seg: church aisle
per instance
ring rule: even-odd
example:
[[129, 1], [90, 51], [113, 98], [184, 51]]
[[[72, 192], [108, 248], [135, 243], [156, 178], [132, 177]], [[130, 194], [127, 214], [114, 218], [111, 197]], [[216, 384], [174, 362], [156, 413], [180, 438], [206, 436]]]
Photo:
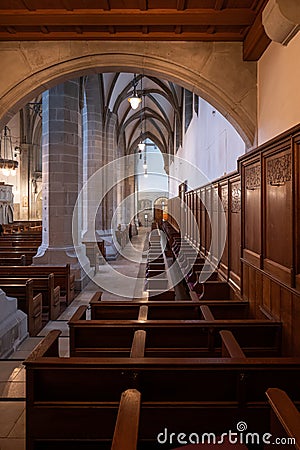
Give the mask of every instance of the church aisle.
[[[101, 289], [94, 282], [90, 282], [82, 292], [78, 295], [67, 309], [59, 316], [58, 320], [49, 322], [39, 334], [39, 336], [27, 338], [9, 358], [5, 360], [0, 360], [0, 450], [25, 450], [25, 369], [22, 363], [31, 352], [51, 329], [59, 329], [63, 332], [59, 340], [61, 356], [68, 356], [69, 343], [67, 323], [79, 306], [88, 304], [95, 291]], [[132, 292], [132, 298], [127, 297], [128, 301], [135, 296], [141, 297], [145, 295], [144, 288], [144, 281], [146, 254], [145, 251], [148, 247], [148, 228], [140, 228], [138, 235], [132, 238], [132, 249], [127, 243], [128, 249], [127, 255], [140, 253], [138, 260], [134, 262], [119, 256], [117, 260], [108, 262], [112, 267], [119, 272], [130, 277], [128, 282]], [[118, 300], [123, 298], [108, 292], [104, 292], [102, 299]], [[99, 277], [108, 276], [102, 264], [99, 269]], [[136, 283], [132, 284], [132, 278], [136, 278]], [[111, 281], [113, 287], [114, 279], [112, 276]]]

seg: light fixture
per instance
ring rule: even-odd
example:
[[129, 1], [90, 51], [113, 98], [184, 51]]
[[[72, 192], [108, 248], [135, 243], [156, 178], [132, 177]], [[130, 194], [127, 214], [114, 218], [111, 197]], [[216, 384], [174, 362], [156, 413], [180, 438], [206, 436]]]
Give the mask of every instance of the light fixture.
[[147, 169], [147, 159], [146, 150], [146, 146], [144, 143], [144, 156], [143, 167], [146, 172]]
[[[10, 176], [8, 175], [16, 176], [16, 170], [18, 166], [18, 162], [13, 159], [13, 151], [11, 135], [10, 129], [6, 126], [5, 126], [1, 135], [0, 144], [0, 167], [1, 171], [4, 176]], [[2, 152], [3, 149], [3, 154]]]
[[146, 146], [146, 144], [141, 141], [138, 145], [138, 147], [140, 151], [144, 151]]
[[133, 94], [132, 96], [128, 98], [128, 100], [130, 104], [132, 109], [137, 109], [142, 100], [137, 94], [136, 89], [137, 82], [136, 77], [136, 75], [134, 75], [133, 84]]
[[147, 167], [144, 171], [144, 177], [147, 178], [148, 176]]

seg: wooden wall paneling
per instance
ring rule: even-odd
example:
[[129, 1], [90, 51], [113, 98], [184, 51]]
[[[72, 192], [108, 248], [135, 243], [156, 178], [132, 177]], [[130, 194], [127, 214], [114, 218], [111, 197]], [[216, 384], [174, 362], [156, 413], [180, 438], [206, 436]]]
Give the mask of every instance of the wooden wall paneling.
[[270, 280], [268, 277], [263, 277], [263, 286], [262, 307], [269, 313], [271, 313], [271, 307], [270, 288], [271, 290], [270, 285], [271, 281]]
[[201, 251], [205, 256], [205, 251], [206, 233], [206, 217], [205, 198], [205, 188], [201, 188], [200, 192], [201, 206]]
[[190, 194], [188, 191], [186, 198], [187, 199], [186, 206], [187, 206], [186, 210], [187, 230], [187, 236], [189, 240], [190, 238]]
[[198, 239], [197, 246], [200, 250], [201, 246], [201, 206], [200, 195], [200, 191], [199, 188], [196, 192], [196, 210], [197, 208], [196, 217], [197, 227], [198, 227], [197, 231]]
[[218, 202], [219, 198], [218, 187], [218, 183], [211, 185], [211, 206], [212, 204], [211, 213], [211, 244], [212, 260], [213, 264], [217, 267], [219, 263], [218, 253], [219, 245], [219, 213]]
[[280, 289], [280, 296], [281, 300], [280, 309], [280, 319], [283, 323], [282, 342], [282, 350], [284, 356], [296, 355], [300, 355], [300, 341], [298, 341], [298, 351], [296, 347], [294, 352], [293, 348], [293, 327], [297, 325], [297, 319], [293, 315], [293, 310], [292, 306], [293, 304], [293, 300], [300, 302], [298, 297], [293, 298], [293, 294], [288, 290], [281, 286]]
[[241, 270], [240, 245], [241, 247], [241, 183], [240, 176], [238, 175], [229, 179], [230, 208], [229, 212], [230, 216], [229, 241], [229, 279], [236, 287], [240, 288]]
[[292, 145], [293, 151], [294, 176], [293, 179], [293, 212], [294, 210], [293, 219], [293, 243], [294, 241], [293, 249], [294, 279], [293, 278], [294, 285], [298, 291], [300, 288], [300, 154], [300, 132], [293, 137]]
[[281, 306], [280, 308], [281, 300], [281, 289], [279, 284], [272, 280], [271, 282], [270, 289], [270, 299], [272, 316], [277, 320], [280, 320], [281, 312]]
[[211, 202], [212, 198], [211, 191], [211, 187], [210, 185], [205, 188], [205, 199], [206, 209], [205, 220], [206, 226], [205, 247], [205, 251], [208, 258], [212, 257], [211, 256], [211, 215], [212, 207]]
[[244, 164], [242, 168], [243, 183], [243, 206], [244, 210], [243, 215], [243, 258], [244, 258], [256, 266], [260, 268], [261, 254], [261, 184], [262, 179], [260, 158], [256, 157]]
[[229, 249], [228, 240], [229, 233], [228, 214], [228, 180], [223, 180], [225, 181], [220, 182], [219, 187], [221, 202], [224, 212], [226, 219], [226, 225], [225, 223], [226, 230], [222, 230], [220, 226], [220, 233], [224, 232], [225, 231], [226, 233], [226, 237], [225, 244], [223, 252], [220, 263], [220, 272], [227, 280], [229, 276], [228, 265], [229, 257], [228, 253]]
[[293, 323], [292, 330], [292, 352], [293, 356], [296, 355], [300, 355], [300, 328], [299, 324], [300, 310], [300, 300], [299, 296], [293, 295], [292, 300], [292, 316], [293, 320], [292, 325]]
[[288, 285], [291, 285], [292, 249], [293, 245], [292, 232], [293, 227], [292, 194], [292, 154], [290, 146], [290, 139], [288, 141], [263, 155], [264, 160], [265, 176], [264, 215], [263, 219], [264, 229], [264, 262], [263, 267], [265, 271], [271, 274]]
[[196, 191], [193, 191], [192, 200], [193, 219], [193, 242], [197, 247], [197, 222], [196, 224], [197, 212], [196, 195]]
[[242, 267], [243, 271], [243, 300], [248, 301], [249, 301], [249, 274], [250, 268], [248, 264], [244, 263], [243, 263]]

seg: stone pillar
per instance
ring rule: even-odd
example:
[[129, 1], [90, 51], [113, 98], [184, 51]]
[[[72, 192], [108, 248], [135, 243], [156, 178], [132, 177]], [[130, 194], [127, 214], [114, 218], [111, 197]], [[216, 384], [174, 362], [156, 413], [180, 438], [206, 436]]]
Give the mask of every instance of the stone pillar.
[[29, 184], [29, 157], [32, 147], [28, 144], [22, 144], [22, 151], [20, 157], [20, 165], [19, 169], [20, 173], [20, 220], [29, 220], [29, 206], [30, 202], [28, 186]]
[[[85, 96], [86, 100], [83, 112], [83, 180], [85, 184], [90, 177], [102, 167], [103, 161], [103, 122], [101, 109], [99, 79], [97, 74], [89, 75], [85, 84]], [[102, 229], [102, 220], [103, 216], [101, 208], [96, 218], [96, 224], [88, 221], [88, 215], [83, 224], [83, 238], [86, 240], [94, 238], [94, 233], [95, 227]], [[84, 201], [86, 202], [88, 210], [90, 207], [94, 210], [99, 201], [92, 192], [88, 192]]]
[[[79, 107], [79, 80], [72, 80], [59, 85], [43, 93], [42, 147], [43, 157], [43, 240], [37, 254], [33, 259], [33, 265], [59, 265], [70, 263], [72, 269], [76, 276], [77, 289], [83, 287], [85, 283], [85, 274], [80, 265], [75, 250], [82, 255], [85, 253], [85, 247], [79, 243], [78, 235], [81, 231], [81, 218], [77, 218], [77, 230], [72, 235], [72, 225], [73, 211], [80, 189], [82, 154], [80, 135], [81, 131], [80, 127], [81, 117]], [[87, 271], [89, 264], [87, 258], [83, 256], [84, 263]]]
[[[106, 259], [115, 259], [117, 256], [117, 250], [114, 244], [113, 237], [114, 230], [112, 228], [112, 219], [117, 207], [117, 185], [107, 193], [103, 200], [102, 215], [103, 213], [102, 225], [102, 229], [97, 229], [97, 233], [105, 242]], [[108, 110], [107, 115], [105, 131], [105, 136], [104, 157], [102, 161], [103, 166], [114, 160], [118, 157], [116, 137], [117, 116]], [[104, 176], [103, 181], [103, 192], [106, 191], [105, 185], [106, 181]]]

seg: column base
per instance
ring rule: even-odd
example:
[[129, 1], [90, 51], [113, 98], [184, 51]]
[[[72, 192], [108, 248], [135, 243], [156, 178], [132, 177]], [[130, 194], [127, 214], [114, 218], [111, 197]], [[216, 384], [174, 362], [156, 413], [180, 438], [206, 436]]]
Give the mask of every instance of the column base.
[[14, 352], [24, 339], [28, 337], [27, 326], [27, 315], [22, 311], [17, 308], [17, 299], [15, 298], [7, 297], [4, 292], [0, 289], [0, 315], [1, 319], [0, 328], [0, 358], [7, 358], [10, 354]]

